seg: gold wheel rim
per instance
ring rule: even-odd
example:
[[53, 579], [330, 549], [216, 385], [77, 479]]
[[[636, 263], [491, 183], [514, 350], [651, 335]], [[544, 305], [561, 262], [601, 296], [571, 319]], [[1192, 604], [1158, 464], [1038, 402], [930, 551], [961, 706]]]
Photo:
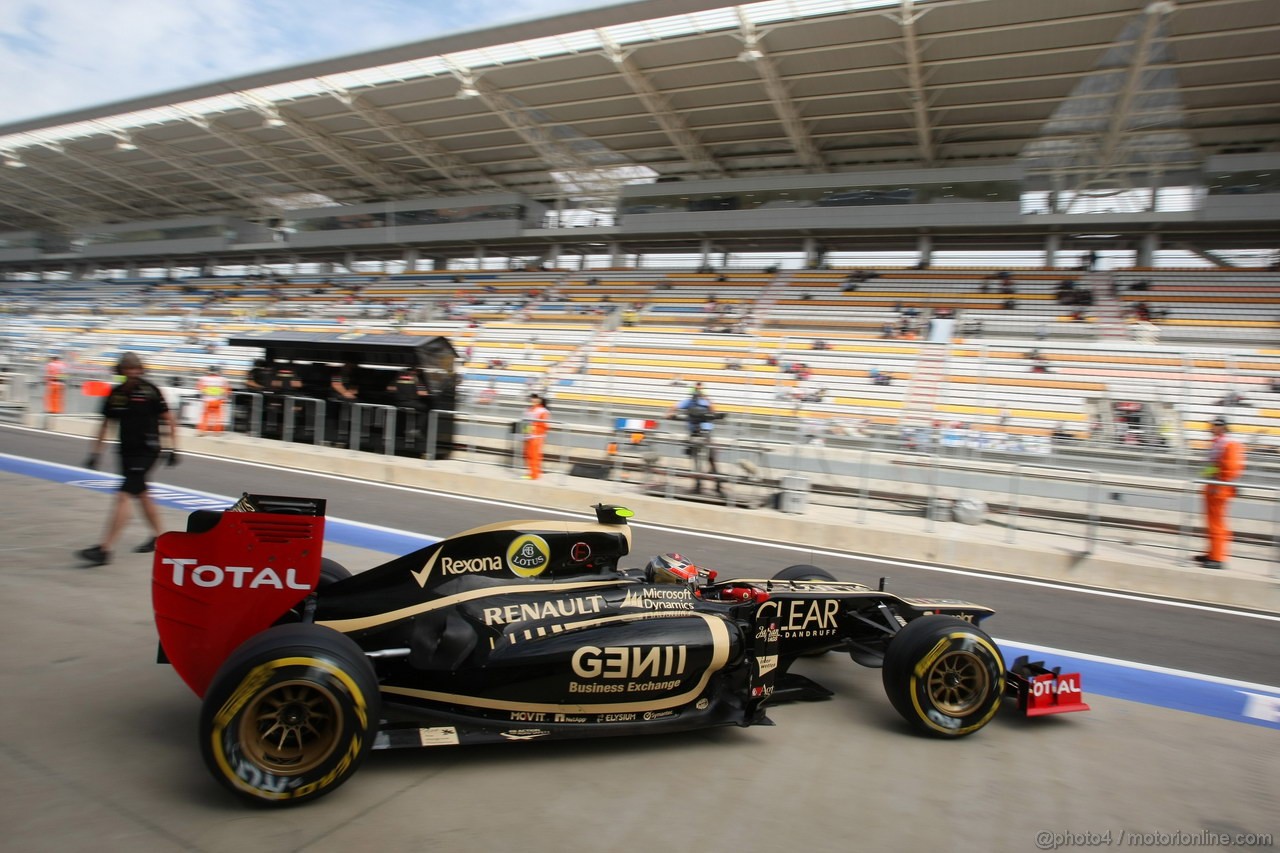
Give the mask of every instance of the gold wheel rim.
[[292, 680], [274, 684], [254, 697], [241, 716], [239, 734], [244, 756], [262, 769], [276, 775], [292, 776], [306, 773], [324, 762], [335, 750], [343, 724], [343, 709], [334, 693], [322, 685], [306, 680]]
[[970, 651], [956, 650], [945, 654], [930, 668], [927, 684], [927, 692], [933, 705], [950, 716], [964, 716], [978, 709], [987, 696], [990, 688], [990, 675], [981, 658]]

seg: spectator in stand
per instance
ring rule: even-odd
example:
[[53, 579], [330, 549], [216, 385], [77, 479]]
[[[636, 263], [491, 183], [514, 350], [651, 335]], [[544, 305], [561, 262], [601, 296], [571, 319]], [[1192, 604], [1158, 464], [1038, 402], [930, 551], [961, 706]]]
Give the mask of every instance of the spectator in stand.
[[1216, 405], [1227, 407], [1237, 406], [1248, 407], [1252, 405], [1240, 394], [1234, 390], [1229, 390], [1223, 397], [1216, 401]]
[[145, 367], [137, 353], [125, 352], [116, 366], [117, 373], [124, 376], [124, 381], [112, 388], [102, 405], [102, 421], [85, 465], [91, 469], [97, 469], [109, 424], [114, 421], [118, 426], [118, 445], [122, 478], [103, 539], [98, 544], [76, 552], [76, 556], [91, 566], [100, 566], [109, 563], [113, 546], [131, 516], [130, 499], [138, 501], [153, 536], [133, 550], [138, 553], [149, 553], [155, 550], [155, 538], [161, 531], [158, 512], [148, 493], [147, 475], [162, 454], [161, 423], [165, 424], [169, 445], [167, 465], [177, 465], [176, 422], [158, 387], [143, 378]]
[[1025, 356], [1032, 361], [1031, 372], [1038, 373], [1049, 373], [1048, 361], [1038, 349], [1032, 349]]
[[1229, 435], [1229, 423], [1220, 416], [1212, 421], [1210, 429], [1213, 439], [1210, 447], [1208, 463], [1202, 472], [1203, 479], [1214, 481], [1205, 484], [1203, 494], [1208, 547], [1208, 553], [1194, 556], [1194, 560], [1208, 569], [1225, 569], [1232, 535], [1227, 523], [1229, 501], [1237, 492], [1231, 483], [1239, 478], [1245, 468], [1245, 454], [1243, 444]]

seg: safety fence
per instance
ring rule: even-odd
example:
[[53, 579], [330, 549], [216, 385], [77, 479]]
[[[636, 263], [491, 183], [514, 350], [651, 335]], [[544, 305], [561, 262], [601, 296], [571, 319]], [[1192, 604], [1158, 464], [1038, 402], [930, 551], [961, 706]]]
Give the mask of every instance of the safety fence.
[[[1101, 541], [1158, 548], [1185, 559], [1201, 550], [1201, 458], [1196, 452], [1137, 448], [1120, 451], [1074, 443], [1045, 456], [1012, 453], [946, 439], [942, 431], [919, 435], [911, 442], [895, 430], [853, 438], [816, 436], [801, 421], [739, 418], [716, 422], [709, 438], [695, 437], [683, 422], [634, 416], [632, 412], [557, 407], [545, 441], [544, 468], [548, 481], [562, 485], [585, 478], [610, 481], [617, 487], [671, 500], [698, 500], [745, 508], [770, 508], [800, 514], [815, 506], [847, 510], [851, 523], [865, 523], [873, 513], [922, 517], [928, 531], [943, 533], [947, 524], [998, 525], [1007, 543], [1029, 534], [1049, 533], [1067, 538], [1081, 554], [1091, 554]], [[523, 470], [520, 406], [489, 405], [483, 410], [430, 410], [243, 391], [234, 393], [226, 414], [228, 431], [258, 438], [420, 459], [425, 466], [444, 463], [470, 470], [505, 470], [514, 476]], [[1230, 510], [1237, 552], [1277, 564], [1280, 557], [1280, 464], [1254, 453]], [[101, 402], [67, 394], [68, 415], [93, 415]]]
[[[839, 444], [813, 442], [800, 428], [780, 436], [775, 424], [719, 421], [708, 435], [681, 422], [630, 417], [626, 413], [580, 412], [557, 415], [545, 438], [544, 467], [549, 482], [563, 484], [586, 478], [613, 482], [617, 488], [673, 500], [697, 500], [744, 508], [769, 508], [800, 514], [812, 505], [848, 510], [851, 523], [865, 523], [873, 513], [924, 517], [926, 530], [940, 534], [949, 523], [993, 525], [1003, 529], [1003, 540], [1012, 544], [1027, 535], [1048, 533], [1071, 539], [1080, 554], [1091, 554], [1102, 541], [1157, 548], [1185, 559], [1201, 550], [1201, 492], [1206, 482], [1197, 476], [1201, 461], [1193, 454], [1165, 453], [1158, 465], [1143, 457], [1090, 456], [1089, 464], [987, 453], [930, 440], [909, 448], [886, 440]], [[523, 471], [521, 413], [517, 408], [480, 413], [457, 410], [415, 411], [403, 408], [242, 393], [236, 394], [237, 429], [254, 436], [420, 458], [426, 466], [447, 461], [463, 470], [504, 469], [514, 476]], [[1244, 479], [1231, 511], [1237, 549], [1264, 560], [1280, 557], [1280, 481], [1266, 467]]]

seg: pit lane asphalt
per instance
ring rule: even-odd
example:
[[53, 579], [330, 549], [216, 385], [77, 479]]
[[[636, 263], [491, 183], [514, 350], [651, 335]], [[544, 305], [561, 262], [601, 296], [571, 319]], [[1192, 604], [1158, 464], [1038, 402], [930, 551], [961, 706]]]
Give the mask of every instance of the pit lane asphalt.
[[[1092, 695], [1093, 712], [1028, 722], [1004, 713], [975, 737], [945, 743], [912, 735], [885, 700], [878, 674], [832, 654], [799, 669], [837, 692], [831, 701], [778, 706], [769, 712], [777, 727], [717, 730], [659, 737], [374, 753], [343, 788], [307, 807], [270, 811], [246, 808], [217, 786], [200, 761], [196, 733], [199, 702], [168, 667], [154, 664], [155, 632], [149, 605], [149, 557], [127, 551], [145, 532], [133, 523], [111, 565], [78, 569], [70, 551], [96, 540], [111, 500], [110, 494], [0, 473], [4, 562], [0, 570], [0, 668], [5, 700], [0, 707], [0, 849], [18, 851], [345, 851], [349, 850], [556, 853], [651, 850], [708, 853], [787, 849], [816, 853], [858, 849], [1035, 851], [1040, 834], [1248, 832], [1280, 834], [1277, 731]], [[449, 533], [487, 521], [541, 514], [351, 484], [340, 490], [329, 480], [191, 457], [177, 468], [158, 471], [160, 481], [230, 496], [248, 490], [328, 496], [332, 515], [434, 533]], [[922, 594], [958, 594], [997, 605], [1001, 620], [1023, 605], [1117, 609], [1113, 618], [1159, 606], [1043, 589], [996, 603], [1002, 587], [986, 580], [893, 570], [893, 587]], [[676, 546], [755, 574], [797, 560], [753, 547], [646, 529], [636, 530], [637, 557]], [[83, 461], [84, 441], [29, 434], [31, 443], [6, 430], [5, 451], [71, 464]], [[1020, 640], [1063, 646], [1032, 617], [997, 631]], [[1209, 618], [1223, 630], [1236, 626], [1229, 617], [1164, 608], [1145, 617], [1153, 622]], [[328, 553], [356, 569], [375, 565], [386, 555], [340, 546]], [[867, 579], [884, 571], [861, 569], [852, 557], [836, 573]], [[180, 528], [185, 512], [165, 509], [165, 526]], [[1274, 628], [1264, 648], [1275, 651]], [[1275, 682], [1250, 671], [1249, 680]]]

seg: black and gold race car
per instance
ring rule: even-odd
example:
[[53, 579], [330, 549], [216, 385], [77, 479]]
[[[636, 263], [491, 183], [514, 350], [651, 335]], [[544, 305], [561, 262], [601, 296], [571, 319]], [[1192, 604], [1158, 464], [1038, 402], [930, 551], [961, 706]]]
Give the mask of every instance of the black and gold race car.
[[[165, 533], [157, 541], [152, 592], [162, 656], [203, 700], [199, 731], [203, 759], [219, 782], [250, 801], [285, 805], [319, 797], [346, 781], [371, 749], [644, 734], [767, 722], [764, 705], [791, 696], [817, 698], [831, 693], [788, 670], [799, 657], [843, 649], [862, 665], [882, 668], [884, 687], [894, 707], [918, 730], [945, 738], [969, 735], [993, 719], [1005, 692], [1015, 692], [1028, 714], [1080, 709], [1078, 678], [1033, 668], [1007, 673], [997, 645], [976, 625], [992, 610], [962, 601], [906, 598], [834, 578], [814, 566], [790, 566], [768, 580], [725, 579], [672, 553], [653, 558], [642, 569], [619, 566], [630, 549], [629, 510], [599, 504], [594, 522], [528, 521], [491, 525], [460, 533], [356, 575], [323, 556], [324, 500], [246, 495], [229, 510], [192, 512], [185, 532]], [[1075, 685], [1060, 701], [1058, 685]]]

